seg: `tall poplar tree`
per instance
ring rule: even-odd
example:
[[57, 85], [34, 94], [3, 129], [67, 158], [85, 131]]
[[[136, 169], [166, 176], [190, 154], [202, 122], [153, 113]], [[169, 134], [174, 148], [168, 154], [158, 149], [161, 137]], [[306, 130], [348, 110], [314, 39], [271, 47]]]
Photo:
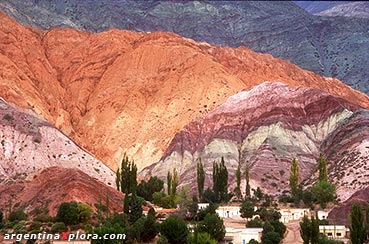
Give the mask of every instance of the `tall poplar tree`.
[[296, 197], [298, 193], [299, 177], [299, 168], [298, 163], [296, 159], [297, 158], [293, 158], [291, 165], [290, 172], [290, 183], [291, 193], [293, 197]]
[[320, 156], [318, 160], [319, 177], [319, 182], [326, 181], [328, 181], [328, 176], [326, 164], [326, 159], [324, 157]]
[[214, 162], [213, 167], [213, 191], [218, 202], [227, 202], [229, 197], [228, 190], [228, 171], [225, 165], [225, 162], [223, 157], [222, 156], [220, 164]]
[[239, 162], [236, 172], [236, 186], [235, 191], [234, 189], [236, 195], [239, 200], [242, 199], [242, 195], [240, 186], [241, 184], [241, 169], [240, 162]]
[[200, 158], [200, 160], [197, 164], [197, 177], [198, 193], [200, 199], [204, 191], [205, 175], [204, 168], [203, 170], [203, 165]]
[[136, 193], [137, 187], [137, 167], [134, 162], [129, 160], [128, 155], [124, 154], [121, 164], [120, 170], [117, 171], [116, 176], [116, 182], [117, 188], [120, 187], [120, 191], [127, 194], [132, 193]]
[[172, 191], [171, 189], [172, 183], [172, 175], [170, 171], [168, 171], [167, 176], [167, 194], [170, 195], [171, 195]]
[[251, 188], [249, 182], [249, 166], [247, 162], [246, 163], [245, 175], [246, 181], [246, 190], [245, 188], [246, 194], [246, 198], [250, 198], [251, 196]]
[[366, 236], [366, 228], [363, 214], [359, 203], [354, 203], [352, 209], [350, 217], [350, 239], [352, 244], [363, 244]]

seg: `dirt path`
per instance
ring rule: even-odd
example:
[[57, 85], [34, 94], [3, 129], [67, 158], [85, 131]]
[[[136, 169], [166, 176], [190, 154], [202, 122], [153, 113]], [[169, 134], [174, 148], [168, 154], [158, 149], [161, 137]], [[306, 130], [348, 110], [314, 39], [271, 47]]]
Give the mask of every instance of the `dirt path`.
[[299, 244], [303, 243], [303, 241], [300, 235], [300, 228], [298, 220], [287, 224], [286, 225], [287, 229], [285, 237], [282, 242], [282, 244]]

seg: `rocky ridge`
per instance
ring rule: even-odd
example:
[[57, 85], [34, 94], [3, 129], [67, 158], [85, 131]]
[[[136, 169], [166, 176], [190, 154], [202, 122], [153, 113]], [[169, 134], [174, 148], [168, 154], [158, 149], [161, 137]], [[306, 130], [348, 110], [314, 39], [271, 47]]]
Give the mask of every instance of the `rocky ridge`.
[[[336, 77], [356, 89], [369, 94], [368, 70], [366, 65], [369, 61], [367, 49], [369, 37], [369, 19], [363, 19], [311, 15], [291, 1], [274, 1], [272, 5], [266, 1], [137, 1], [130, 0], [122, 1], [80, 1], [72, 0], [57, 2], [42, 0], [25, 1], [17, 0], [10, 1], [2, 0], [0, 4], [0, 9], [12, 16], [22, 23], [31, 26], [44, 29], [63, 27], [70, 27], [75, 29], [99, 32], [114, 28], [142, 31], [170, 31], [198, 41], [205, 41], [213, 44], [236, 47], [245, 46], [258, 52], [269, 53], [276, 57], [289, 60], [303, 68], [328, 77]], [[342, 2], [319, 2], [319, 6], [326, 6], [322, 10]], [[318, 3], [309, 3], [315, 8]]]

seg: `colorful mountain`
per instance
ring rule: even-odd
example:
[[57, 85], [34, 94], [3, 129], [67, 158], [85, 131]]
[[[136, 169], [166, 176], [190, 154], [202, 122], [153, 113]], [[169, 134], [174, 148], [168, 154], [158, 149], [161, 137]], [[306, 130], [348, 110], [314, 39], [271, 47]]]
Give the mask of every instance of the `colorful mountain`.
[[[269, 53], [276, 57], [289, 60], [303, 68], [327, 77], [336, 77], [356, 89], [369, 94], [369, 85], [367, 64], [369, 60], [367, 49], [369, 36], [369, 20], [365, 19], [321, 16], [310, 14], [291, 1], [274, 1], [272, 5], [269, 1], [136, 1], [132, 0], [118, 1], [56, 1], [37, 0], [27, 1], [15, 0], [11, 1], [1, 0], [0, 9], [12, 16], [25, 25], [43, 29], [63, 27], [70, 27], [75, 29], [99, 32], [115, 28], [139, 31], [169, 31], [199, 41], [205, 41], [209, 43], [234, 47], [245, 46], [258, 52]], [[320, 6], [319, 12], [335, 5], [341, 6], [343, 2], [322, 2], [310, 1], [313, 13]], [[299, 4], [309, 10], [305, 3]]]

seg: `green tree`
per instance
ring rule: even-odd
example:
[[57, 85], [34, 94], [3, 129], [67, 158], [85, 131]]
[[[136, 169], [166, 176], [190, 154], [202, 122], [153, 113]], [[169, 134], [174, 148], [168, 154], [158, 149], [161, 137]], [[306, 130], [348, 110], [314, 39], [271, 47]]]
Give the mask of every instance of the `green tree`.
[[174, 244], [179, 244], [186, 243], [188, 234], [189, 232], [186, 224], [184, 220], [180, 218], [177, 218], [169, 217], [161, 223], [160, 228], [160, 233], [166, 237], [169, 243]]
[[330, 183], [326, 181], [322, 181], [313, 185], [312, 189], [311, 190], [314, 197], [323, 209], [325, 209], [328, 203], [332, 201], [336, 198], [336, 190], [335, 185]]
[[265, 244], [279, 244], [282, 239], [278, 233], [274, 232], [269, 232], [265, 234], [263, 234], [261, 240], [262, 238], [262, 243]]
[[65, 202], [60, 204], [58, 208], [58, 213], [57, 211], [56, 219], [57, 221], [65, 223], [67, 225], [74, 225], [79, 223], [80, 218], [79, 214], [78, 203], [74, 201], [70, 202]]
[[246, 193], [246, 197], [249, 198], [251, 197], [251, 188], [249, 182], [249, 167], [247, 162], [246, 165], [245, 173], [246, 183], [246, 190], [245, 188]]
[[286, 227], [283, 223], [278, 220], [278, 221], [275, 220], [270, 222], [274, 229], [274, 232], [277, 232], [281, 237], [282, 238], [283, 238], [287, 228]]
[[350, 216], [350, 239], [352, 244], [363, 244], [366, 236], [366, 228], [363, 214], [359, 203], [354, 203], [352, 209]]
[[311, 218], [311, 244], [318, 244], [320, 235], [319, 228], [319, 220], [317, 219], [313, 216]]
[[197, 230], [195, 230], [195, 232], [189, 236], [188, 243], [189, 244], [217, 244], [218, 242], [216, 240], [212, 239], [210, 235], [208, 233], [204, 232], [197, 232]]
[[290, 181], [291, 195], [294, 197], [296, 197], [298, 193], [299, 177], [299, 168], [298, 163], [296, 159], [297, 158], [293, 158], [291, 165], [290, 172]]
[[18, 210], [14, 211], [9, 214], [8, 221], [12, 222], [14, 221], [18, 221], [27, 220], [28, 216], [23, 210]]
[[197, 164], [197, 177], [198, 195], [200, 199], [203, 194], [204, 190], [205, 177], [205, 174], [202, 162], [201, 163], [201, 159], [200, 159]]
[[219, 202], [228, 202], [229, 200], [228, 187], [228, 171], [225, 165], [225, 162], [223, 157], [222, 156], [220, 164], [216, 163], [216, 161], [213, 165], [213, 191], [215, 194], [218, 203]]
[[172, 182], [171, 190], [171, 194], [169, 195], [175, 196], [177, 191], [177, 189], [179, 182], [178, 174], [176, 169], [173, 169], [172, 179], [171, 184]]
[[124, 199], [124, 213], [127, 214], [129, 221], [130, 225], [131, 224], [135, 223], [138, 219], [142, 217], [142, 213], [143, 211], [142, 207], [142, 203], [139, 198], [134, 194], [129, 194], [131, 195], [126, 195]]
[[263, 226], [263, 232], [261, 233], [265, 234], [269, 232], [274, 232], [274, 228], [269, 221], [266, 221]]
[[309, 244], [311, 239], [311, 222], [309, 218], [305, 215], [304, 216], [301, 223], [300, 221], [300, 233], [301, 237], [303, 240], [303, 244]]
[[242, 199], [242, 195], [240, 186], [241, 184], [241, 169], [240, 162], [239, 162], [236, 172], [236, 188], [234, 190], [236, 197], [237, 195], [238, 200]]
[[77, 210], [78, 208], [79, 222], [82, 223], [88, 223], [90, 220], [91, 216], [93, 212], [92, 208], [87, 204], [82, 203], [78, 203]]
[[162, 191], [164, 187], [164, 183], [162, 180], [155, 176], [152, 176], [147, 182], [143, 180], [140, 183], [137, 187], [137, 195], [144, 198], [146, 200], [151, 202], [153, 199], [153, 194], [156, 192], [160, 192]]
[[0, 230], [3, 226], [3, 216], [4, 218], [3, 213], [0, 209]]
[[214, 214], [208, 213], [200, 224], [199, 227], [200, 232], [207, 232], [211, 237], [212, 238], [218, 241], [222, 240], [224, 237], [226, 232], [224, 224], [222, 219], [216, 214]]
[[326, 159], [324, 157], [320, 156], [318, 160], [319, 178], [318, 176], [319, 182], [326, 181], [328, 182], [328, 176], [326, 164]]
[[115, 179], [117, 190], [120, 191], [121, 176], [120, 170], [118, 167], [116, 174], [116, 179]]
[[170, 195], [171, 195], [172, 191], [171, 189], [172, 183], [172, 175], [170, 171], [168, 171], [167, 174], [167, 194]]
[[254, 207], [253, 203], [249, 200], [246, 200], [242, 202], [240, 209], [241, 217], [249, 219], [253, 217], [255, 213], [254, 211]]
[[128, 155], [124, 154], [121, 164], [119, 177], [120, 175], [120, 182], [116, 185], [118, 186], [119, 184], [121, 192], [128, 194], [132, 193], [136, 193], [137, 187], [137, 167], [134, 162], [129, 160]]
[[124, 228], [117, 223], [113, 225], [111, 223], [107, 222], [100, 226], [95, 228], [94, 230], [94, 234], [96, 234], [101, 238], [94, 239], [92, 240], [92, 244], [118, 244], [122, 243], [122, 240], [114, 239], [116, 240], [105, 240], [104, 237], [107, 234], [126, 234]]
[[157, 222], [156, 221], [155, 214], [155, 210], [152, 208], [151, 207], [144, 223], [144, 230], [145, 230], [142, 235], [142, 241], [147, 242], [148, 242], [154, 238], [156, 237], [156, 236], [159, 232], [159, 226]]

